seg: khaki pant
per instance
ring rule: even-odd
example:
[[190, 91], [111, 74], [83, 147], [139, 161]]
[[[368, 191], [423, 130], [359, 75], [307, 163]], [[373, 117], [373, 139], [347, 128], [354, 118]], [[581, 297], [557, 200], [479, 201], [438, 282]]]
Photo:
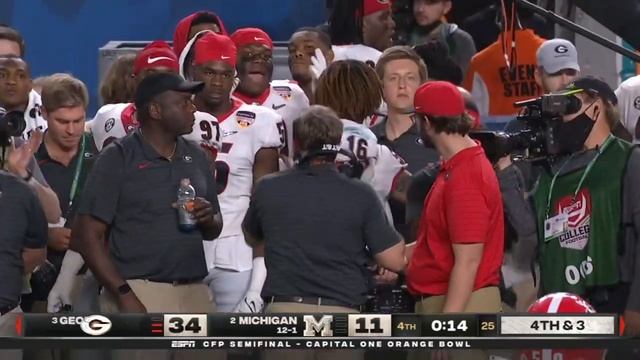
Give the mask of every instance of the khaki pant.
[[[126, 280], [149, 313], [200, 313], [205, 314], [215, 312], [215, 307], [210, 300], [210, 294], [207, 286], [200, 283], [185, 285], [176, 285], [152, 282], [145, 280]], [[112, 354], [112, 360], [189, 360], [196, 359], [211, 360], [226, 359], [226, 352], [221, 351], [203, 350], [180, 351], [160, 350], [114, 350]], [[110, 293], [104, 291], [100, 296], [101, 313], [119, 313], [117, 303]]]
[[[501, 301], [499, 289], [496, 287], [488, 287], [472, 292], [471, 296], [464, 311], [466, 313], [496, 313], [501, 312]], [[446, 296], [433, 296], [425, 298], [416, 302], [415, 311], [418, 314], [441, 314], [443, 310]], [[490, 359], [486, 351], [476, 350], [467, 350], [457, 351], [446, 351], [449, 360], [475, 360]], [[429, 360], [432, 352], [426, 351], [411, 351], [408, 357], [409, 360]]]
[[[22, 313], [22, 311], [19, 306], [10, 312], [4, 315], [0, 316], [0, 337], [13, 337], [18, 335], [15, 327], [17, 316]], [[23, 354], [22, 350], [0, 350], [0, 359], [5, 360], [23, 360]]]
[[[324, 350], [320, 351], [314, 350], [270, 350], [262, 352], [262, 360], [362, 360], [364, 357], [364, 350]], [[316, 305], [293, 303], [272, 303], [267, 305], [266, 310], [267, 313], [307, 313], [311, 314], [316, 313], [357, 313], [358, 311], [354, 309], [345, 307], [335, 306]]]

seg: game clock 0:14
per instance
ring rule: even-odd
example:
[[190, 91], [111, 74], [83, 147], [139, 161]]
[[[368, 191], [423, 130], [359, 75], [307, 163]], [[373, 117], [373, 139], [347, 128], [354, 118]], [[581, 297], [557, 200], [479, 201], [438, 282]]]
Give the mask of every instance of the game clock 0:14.
[[423, 317], [423, 336], [475, 336], [477, 332], [477, 323], [475, 319], [467, 316], [454, 316], [440, 317]]

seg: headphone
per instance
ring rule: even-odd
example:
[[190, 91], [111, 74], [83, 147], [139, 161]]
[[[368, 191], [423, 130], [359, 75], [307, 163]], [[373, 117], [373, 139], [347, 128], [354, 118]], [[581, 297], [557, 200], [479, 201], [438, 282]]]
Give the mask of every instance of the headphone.
[[356, 157], [354, 153], [347, 149], [341, 148], [340, 145], [324, 144], [321, 149], [309, 151], [302, 157], [297, 160], [298, 166], [304, 166], [308, 164], [311, 159], [320, 156], [331, 156], [342, 155], [348, 158], [348, 160], [337, 162], [337, 167], [339, 172], [350, 178], [359, 178], [362, 176], [365, 167], [363, 162]]
[[365, 168], [364, 162], [358, 159], [353, 152], [347, 149], [341, 148], [337, 153], [349, 158], [349, 160], [345, 162], [338, 162], [338, 168], [339, 172], [345, 175], [350, 178], [361, 178]]

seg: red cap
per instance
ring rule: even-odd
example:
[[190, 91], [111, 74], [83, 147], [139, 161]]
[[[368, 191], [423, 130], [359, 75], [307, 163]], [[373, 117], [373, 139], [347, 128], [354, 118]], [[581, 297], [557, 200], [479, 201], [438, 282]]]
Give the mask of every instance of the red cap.
[[147, 45], [137, 56], [134, 62], [133, 72], [135, 76], [143, 70], [150, 68], [165, 67], [173, 69], [177, 73], [179, 70], [179, 63], [175, 54], [167, 43], [163, 41], [154, 41]]
[[465, 113], [465, 107], [464, 100], [462, 95], [456, 86], [448, 82], [442, 81], [430, 81], [420, 86], [416, 92], [414, 99], [415, 112], [435, 116], [443, 116], [448, 117], [461, 115]]
[[363, 12], [364, 10], [363, 16], [366, 16], [374, 13], [380, 11], [386, 10], [391, 8], [391, 4], [392, 4], [391, 0], [364, 0], [363, 5]]
[[266, 46], [270, 49], [273, 49], [273, 43], [271, 39], [267, 33], [262, 30], [258, 28], [243, 28], [235, 31], [231, 36], [231, 38], [235, 44], [237, 48], [247, 45], [257, 44]]
[[219, 35], [212, 32], [208, 32], [196, 41], [194, 45], [195, 51], [195, 56], [194, 61], [196, 65], [202, 64], [211, 61], [223, 61], [231, 65], [235, 68], [236, 64], [237, 52], [236, 47], [232, 40], [227, 36], [223, 35]]
[[218, 19], [217, 23], [220, 28], [222, 36], [228, 34], [220, 17], [216, 14], [211, 12], [205, 11], [199, 11], [188, 16], [180, 20], [177, 25], [174, 33], [173, 42], [173, 48], [175, 53], [178, 58], [186, 46], [193, 21], [202, 14], [208, 14]]

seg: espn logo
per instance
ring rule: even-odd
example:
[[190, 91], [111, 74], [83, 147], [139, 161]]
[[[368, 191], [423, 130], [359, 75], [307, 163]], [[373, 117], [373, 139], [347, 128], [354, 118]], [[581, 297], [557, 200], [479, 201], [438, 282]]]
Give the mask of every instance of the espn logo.
[[175, 340], [171, 342], [171, 348], [195, 348], [196, 346], [195, 341], [179, 340]]

